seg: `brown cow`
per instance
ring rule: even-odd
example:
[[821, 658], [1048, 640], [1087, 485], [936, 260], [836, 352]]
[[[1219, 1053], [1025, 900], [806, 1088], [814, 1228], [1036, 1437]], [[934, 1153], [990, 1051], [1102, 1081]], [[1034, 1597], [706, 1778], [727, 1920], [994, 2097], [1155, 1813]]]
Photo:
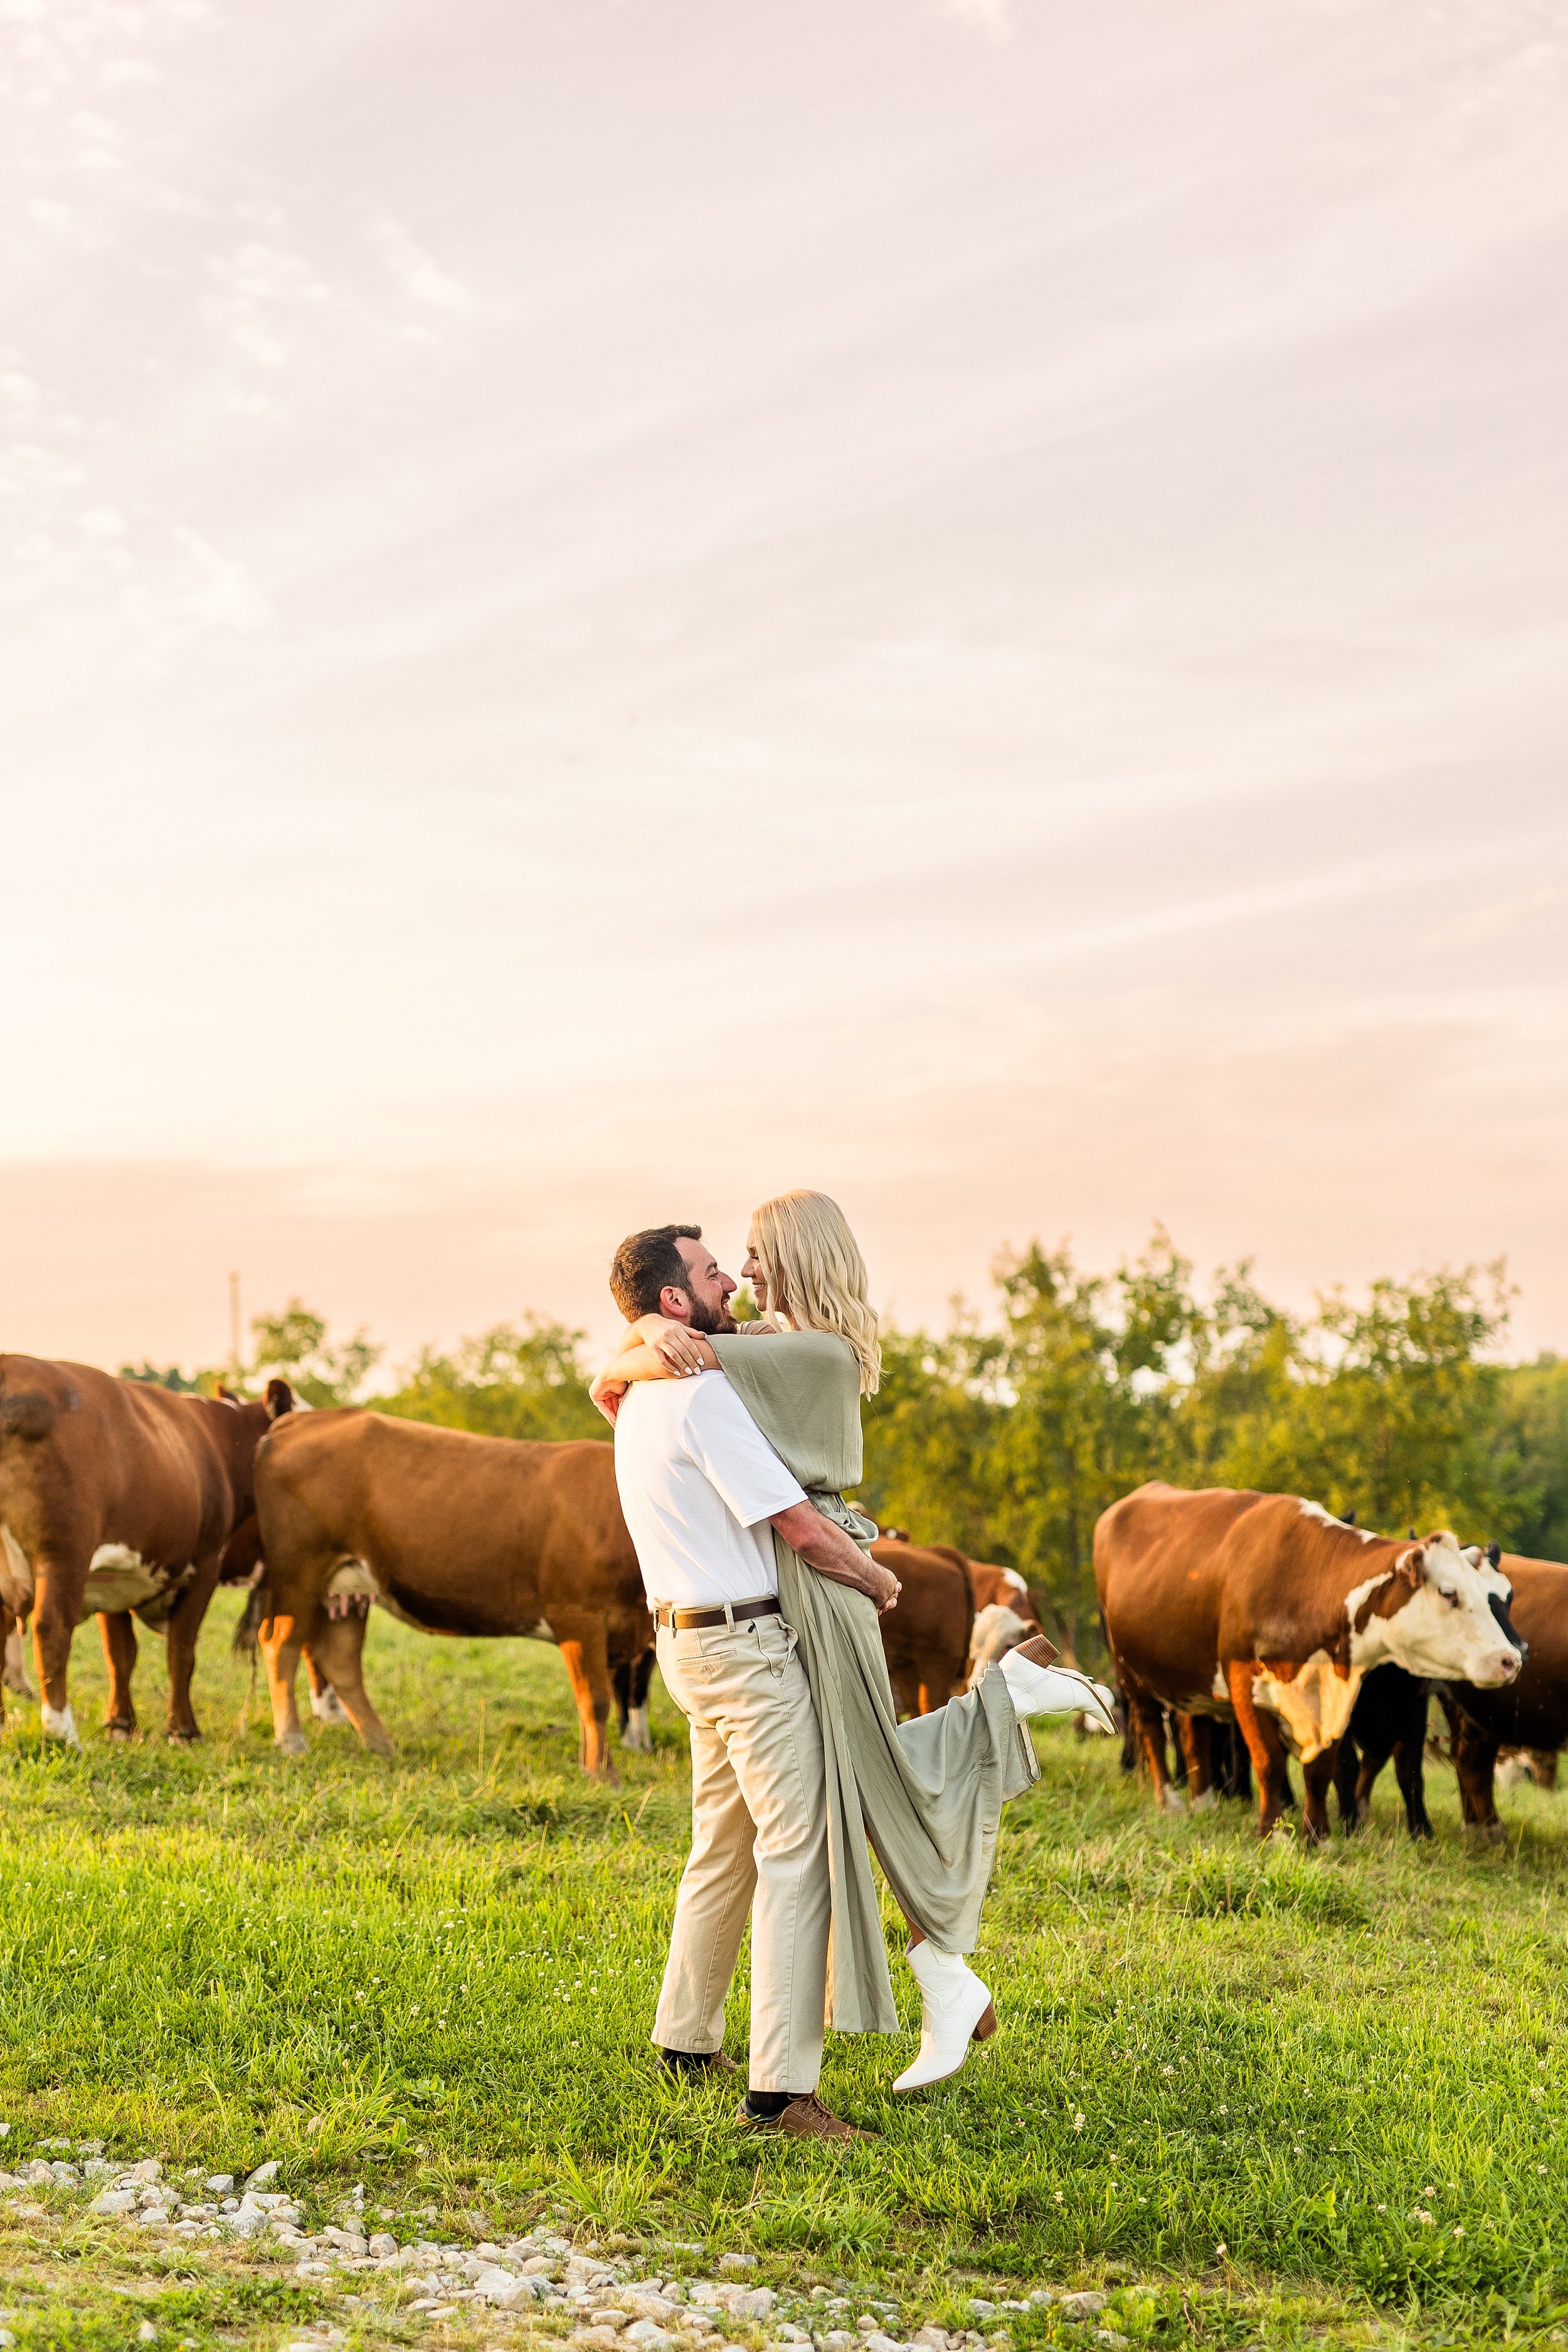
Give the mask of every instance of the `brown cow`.
[[1502, 1686], [1519, 1674], [1519, 1648], [1493, 1611], [1488, 1580], [1446, 1530], [1416, 1542], [1382, 1538], [1336, 1521], [1318, 1506], [1290, 1496], [1215, 1489], [1193, 1493], [1153, 1482], [1111, 1507], [1097, 1524], [1094, 1549], [1098, 1593], [1120, 1679], [1142, 1738], [1158, 1802], [1170, 1801], [1161, 1708], [1180, 1709], [1193, 1727], [1187, 1760], [1193, 1803], [1213, 1803], [1203, 1719], [1235, 1715], [1260, 1783], [1260, 1832], [1273, 1829], [1287, 1798], [1287, 1748], [1300, 1756], [1306, 1785], [1304, 1828], [1313, 1840], [1327, 1835], [1326, 1790], [1363, 1678], [1390, 1658], [1414, 1674]]
[[[1446, 1682], [1438, 1691], [1453, 1736], [1453, 1754], [1465, 1823], [1496, 1838], [1504, 1833], [1495, 1805], [1494, 1778], [1500, 1750], [1507, 1745], [1534, 1752], [1555, 1751], [1568, 1742], [1568, 1564], [1503, 1553], [1498, 1570], [1512, 1587], [1511, 1621], [1528, 1650], [1516, 1681], [1502, 1688], [1481, 1688], [1456, 1681]], [[1554, 1779], [1537, 1774], [1538, 1785], [1554, 1785]]]
[[0, 1599], [18, 1622], [31, 1613], [45, 1734], [79, 1744], [68, 1697], [68, 1669], [74, 1629], [97, 1613], [110, 1679], [105, 1730], [126, 1737], [136, 1727], [131, 1685], [137, 1648], [132, 1613], [167, 1636], [170, 1737], [199, 1737], [189, 1696], [196, 1639], [231, 1543], [253, 1516], [252, 1465], [258, 1442], [294, 1401], [286, 1381], [273, 1380], [258, 1402], [178, 1394], [79, 1364], [0, 1356]]
[[1026, 1580], [1014, 1568], [970, 1559], [969, 1563], [977, 1612], [995, 1604], [1005, 1607], [1029, 1627], [1031, 1634], [1044, 1631]]
[[903, 1587], [897, 1607], [879, 1619], [893, 1692], [901, 1714], [923, 1714], [936, 1710], [964, 1686], [968, 1670], [969, 1646], [974, 1614], [974, 1600], [968, 1559], [961, 1553], [945, 1546], [914, 1546], [902, 1538], [881, 1538], [871, 1545], [871, 1556], [899, 1577]]
[[[297, 1416], [272, 1432], [258, 1453], [257, 1505], [266, 1555], [265, 1581], [256, 1597], [278, 1744], [291, 1755], [305, 1751], [294, 1689], [301, 1647], [308, 1643], [367, 1748], [390, 1754], [393, 1745], [363, 1686], [362, 1662], [367, 1607], [373, 1600], [422, 1631], [474, 1636], [537, 1638], [556, 1643], [567, 1666], [581, 1721], [583, 1768], [595, 1777], [615, 1781], [605, 1734], [616, 1667], [637, 1667], [652, 1643], [652, 1621], [616, 1489], [613, 1447], [595, 1441], [547, 1443], [486, 1437], [347, 1408]], [[632, 1711], [635, 1744], [646, 1743], [646, 1712]]]

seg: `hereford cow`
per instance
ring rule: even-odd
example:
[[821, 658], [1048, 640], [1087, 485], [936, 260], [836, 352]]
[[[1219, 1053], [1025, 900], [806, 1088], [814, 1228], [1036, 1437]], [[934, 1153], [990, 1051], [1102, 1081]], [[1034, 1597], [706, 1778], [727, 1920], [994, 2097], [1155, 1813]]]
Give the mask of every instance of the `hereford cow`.
[[945, 1546], [916, 1546], [902, 1538], [879, 1539], [871, 1545], [871, 1556], [897, 1575], [903, 1588], [896, 1608], [879, 1618], [893, 1694], [902, 1714], [926, 1714], [942, 1706], [964, 1686], [968, 1670], [970, 1639], [974, 1617], [974, 1598], [968, 1560], [962, 1553]]
[[[269, 1679], [276, 1741], [289, 1755], [305, 1752], [294, 1692], [300, 1651], [307, 1642], [366, 1746], [385, 1755], [393, 1745], [364, 1688], [362, 1663], [366, 1613], [373, 1601], [418, 1629], [436, 1633], [543, 1639], [558, 1645], [570, 1675], [582, 1727], [581, 1763], [595, 1778], [615, 1781], [605, 1737], [614, 1674], [623, 1665], [637, 1673], [652, 1643], [652, 1624], [633, 1547], [618, 1506], [612, 1446], [594, 1441], [548, 1443], [491, 1438], [347, 1408], [299, 1416], [274, 1430], [258, 1452], [257, 1506], [267, 1565], [253, 1603]], [[646, 1675], [638, 1724], [635, 1679], [628, 1682], [632, 1731], [646, 1739]]]
[[970, 1559], [969, 1563], [977, 1612], [992, 1606], [1005, 1607], [1028, 1626], [1030, 1636], [1044, 1632], [1026, 1580], [1014, 1568]]
[[1494, 1777], [1500, 1749], [1506, 1746], [1552, 1753], [1568, 1742], [1568, 1564], [1503, 1553], [1498, 1569], [1512, 1588], [1511, 1620], [1527, 1644], [1527, 1656], [1516, 1680], [1502, 1689], [1447, 1679], [1437, 1691], [1453, 1732], [1453, 1753], [1465, 1824], [1497, 1838], [1504, 1833], [1495, 1805]]
[[[1425, 1802], [1424, 1763], [1431, 1684], [1390, 1663], [1369, 1675], [1363, 1685], [1334, 1770], [1342, 1822], [1351, 1829], [1365, 1817], [1373, 1783], [1392, 1755], [1409, 1833], [1419, 1840], [1433, 1835]], [[1551, 1683], [1568, 1662], [1568, 1645], [1552, 1641], [1552, 1630], [1563, 1593], [1550, 1576], [1542, 1582], [1532, 1572], [1554, 1564], [1504, 1559], [1495, 1542], [1483, 1553], [1479, 1547], [1468, 1548], [1466, 1554], [1486, 1583], [1493, 1613], [1521, 1644], [1521, 1669], [1507, 1691], [1473, 1694], [1484, 1706], [1506, 1700], [1509, 1720], [1532, 1717], [1543, 1695], [1552, 1714]], [[1480, 1766], [1475, 1725], [1464, 1725], [1459, 1709], [1466, 1685], [1437, 1686], [1453, 1734], [1453, 1752], [1467, 1823], [1501, 1830], [1490, 1803], [1489, 1783], [1473, 1808], [1466, 1796], [1467, 1781]], [[1522, 1567], [1532, 1591], [1530, 1609], [1521, 1610], [1516, 1573]], [[1568, 1738], [1568, 1705], [1555, 1712]], [[1538, 1642], [1544, 1645], [1541, 1658], [1534, 1655]], [[1532, 1634], [1527, 1615], [1540, 1630]]]
[[199, 1736], [189, 1696], [196, 1638], [232, 1546], [253, 1517], [252, 1465], [258, 1440], [294, 1402], [286, 1381], [271, 1381], [261, 1402], [178, 1394], [81, 1365], [0, 1356], [0, 1600], [17, 1622], [31, 1614], [45, 1734], [79, 1745], [68, 1696], [68, 1668], [74, 1629], [97, 1613], [110, 1679], [105, 1730], [127, 1737], [136, 1727], [131, 1684], [137, 1649], [132, 1614], [167, 1635], [170, 1737], [189, 1739]]
[[1289, 1496], [1214, 1489], [1193, 1493], [1153, 1482], [1111, 1507], [1097, 1524], [1094, 1550], [1100, 1601], [1120, 1680], [1140, 1728], [1158, 1801], [1168, 1801], [1161, 1708], [1177, 1708], [1195, 1725], [1187, 1759], [1193, 1802], [1214, 1801], [1206, 1758], [1195, 1730], [1205, 1717], [1235, 1716], [1259, 1781], [1260, 1832], [1271, 1831], [1284, 1808], [1288, 1751], [1300, 1756], [1305, 1776], [1304, 1829], [1310, 1839], [1327, 1835], [1326, 1788], [1363, 1677], [1390, 1659], [1414, 1674], [1500, 1688], [1520, 1674], [1520, 1647], [1493, 1610], [1487, 1580], [1446, 1530], [1418, 1541], [1385, 1539], [1340, 1523], [1318, 1506]]

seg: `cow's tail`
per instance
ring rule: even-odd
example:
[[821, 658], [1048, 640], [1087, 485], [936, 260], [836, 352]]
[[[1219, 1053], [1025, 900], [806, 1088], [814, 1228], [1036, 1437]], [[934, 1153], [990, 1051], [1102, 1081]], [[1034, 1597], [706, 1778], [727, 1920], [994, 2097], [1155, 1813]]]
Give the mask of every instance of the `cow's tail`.
[[245, 1609], [236, 1625], [232, 1641], [234, 1654], [256, 1656], [260, 1626], [271, 1613], [270, 1593], [264, 1583], [259, 1583], [250, 1590]]

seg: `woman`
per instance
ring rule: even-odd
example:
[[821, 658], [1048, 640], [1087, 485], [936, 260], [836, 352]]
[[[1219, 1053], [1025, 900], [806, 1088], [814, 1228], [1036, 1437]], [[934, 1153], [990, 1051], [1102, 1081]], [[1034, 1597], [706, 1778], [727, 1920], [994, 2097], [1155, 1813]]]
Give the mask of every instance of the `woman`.
[[[830, 2022], [845, 2032], [899, 2031], [867, 1843], [874, 1850], [912, 1933], [908, 1958], [923, 1995], [921, 2050], [893, 2088], [908, 2092], [958, 2072], [972, 2039], [984, 2039], [996, 2025], [989, 1990], [962, 1956], [974, 1947], [1003, 1802], [1039, 1777], [1024, 1717], [1083, 1710], [1111, 1730], [1110, 1695], [1080, 1675], [1049, 1665], [1056, 1654], [1043, 1640], [1023, 1645], [966, 1696], [902, 1726], [898, 1720], [873, 1601], [815, 1573], [775, 1535], [780, 1598], [811, 1685], [825, 1747], [832, 1904]], [[752, 1216], [744, 1270], [761, 1309], [760, 1321], [713, 1337], [653, 1315], [628, 1328], [627, 1347], [594, 1382], [595, 1402], [607, 1402], [631, 1381], [722, 1370], [816, 1507], [868, 1549], [877, 1528], [843, 1501], [863, 1475], [859, 1398], [879, 1386], [879, 1346], [863, 1260], [842, 1213], [826, 1194], [798, 1191], [764, 1202]]]

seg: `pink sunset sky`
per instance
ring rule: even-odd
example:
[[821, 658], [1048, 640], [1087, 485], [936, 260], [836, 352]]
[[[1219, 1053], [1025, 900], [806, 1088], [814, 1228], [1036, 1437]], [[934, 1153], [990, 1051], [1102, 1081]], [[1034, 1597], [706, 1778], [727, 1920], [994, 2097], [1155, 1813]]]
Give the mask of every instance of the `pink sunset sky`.
[[252, 1312], [300, 1292], [342, 1328], [365, 1323], [395, 1359], [533, 1307], [608, 1334], [607, 1255], [631, 1224], [697, 1215], [732, 1263], [754, 1198], [801, 1182], [833, 1190], [861, 1231], [880, 1304], [927, 1319], [1033, 1234], [1108, 1265], [1163, 1220], [1202, 1267], [1250, 1253], [1272, 1294], [1506, 1254], [1521, 1291], [1514, 1346], [1568, 1348], [1568, 30], [1547, 0], [0, 0], [0, 610], [5, 978], [0, 1131], [0, 1346], [50, 1355], [212, 1362], [226, 1349], [230, 1267]]

